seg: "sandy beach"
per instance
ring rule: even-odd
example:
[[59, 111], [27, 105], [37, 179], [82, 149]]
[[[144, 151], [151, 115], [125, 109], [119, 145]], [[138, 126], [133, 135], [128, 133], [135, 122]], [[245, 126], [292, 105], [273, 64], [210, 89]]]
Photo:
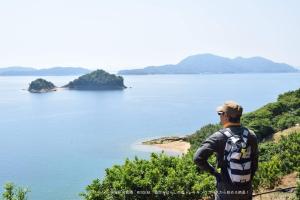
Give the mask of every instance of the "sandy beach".
[[147, 146], [152, 146], [160, 148], [161, 150], [165, 150], [177, 152], [182, 154], [186, 154], [191, 146], [190, 143], [185, 140], [185, 137], [163, 137], [161, 138], [155, 139], [147, 141], [142, 142], [142, 144]]

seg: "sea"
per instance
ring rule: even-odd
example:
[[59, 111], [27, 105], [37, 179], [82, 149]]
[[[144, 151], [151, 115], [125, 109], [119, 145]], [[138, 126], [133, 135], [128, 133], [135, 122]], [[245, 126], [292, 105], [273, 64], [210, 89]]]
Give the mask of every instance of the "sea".
[[[29, 93], [27, 90], [29, 83], [39, 77], [21, 76], [0, 76], [0, 186], [12, 181], [15, 185], [29, 188], [28, 200], [81, 200], [79, 193], [84, 192], [87, 185], [97, 178], [101, 179], [105, 177], [105, 169], [117, 165], [123, 164], [126, 158], [132, 159], [136, 156], [147, 160], [151, 152], [158, 152], [162, 150], [143, 146], [142, 141], [165, 136], [182, 136], [190, 134], [208, 123], [219, 123], [215, 108], [227, 100], [234, 100], [240, 103], [244, 108], [244, 112], [250, 112], [270, 102], [275, 102], [279, 94], [300, 88], [300, 73], [274, 74], [208, 74], [186, 75], [156, 75], [124, 76], [124, 83], [128, 88], [121, 91], [89, 91], [59, 90], [55, 92], [39, 94]], [[73, 76], [48, 76], [43, 78], [61, 87], [77, 77]], [[172, 156], [178, 156], [176, 153], [168, 152]]]

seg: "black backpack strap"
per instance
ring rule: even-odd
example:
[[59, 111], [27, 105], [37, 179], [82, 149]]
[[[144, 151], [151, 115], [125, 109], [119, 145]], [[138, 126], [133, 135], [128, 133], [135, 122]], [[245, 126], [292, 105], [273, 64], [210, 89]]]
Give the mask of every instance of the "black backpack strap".
[[219, 132], [226, 136], [228, 138], [229, 138], [233, 135], [231, 131], [229, 130], [231, 129], [225, 128], [220, 130], [219, 131]]
[[245, 143], [247, 144], [247, 143], [249, 136], [249, 130], [247, 128], [243, 127], [243, 131], [242, 136]]

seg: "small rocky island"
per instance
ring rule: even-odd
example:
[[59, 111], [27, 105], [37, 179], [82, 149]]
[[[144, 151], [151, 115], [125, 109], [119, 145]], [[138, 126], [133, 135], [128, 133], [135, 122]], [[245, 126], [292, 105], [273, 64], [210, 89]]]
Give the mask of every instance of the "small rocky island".
[[81, 90], [121, 90], [126, 88], [123, 77], [114, 75], [115, 74], [110, 74], [107, 72], [103, 70], [97, 70], [92, 72], [85, 75], [83, 75], [76, 79], [70, 82], [65, 86], [63, 86], [70, 89]]
[[47, 92], [56, 91], [56, 87], [53, 83], [48, 81], [44, 79], [38, 78], [40, 79], [37, 79], [31, 82], [29, 86], [28, 91], [34, 93], [43, 93]]

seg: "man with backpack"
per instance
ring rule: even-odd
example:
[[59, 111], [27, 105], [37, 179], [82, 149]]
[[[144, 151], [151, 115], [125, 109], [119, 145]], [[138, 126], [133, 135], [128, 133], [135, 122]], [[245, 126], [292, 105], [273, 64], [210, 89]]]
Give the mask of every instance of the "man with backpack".
[[[199, 169], [207, 171], [216, 177], [217, 185], [217, 191], [215, 197], [216, 200], [245, 200], [252, 199], [252, 179], [258, 167], [258, 152], [256, 135], [251, 131], [240, 124], [240, 119], [242, 115], [243, 107], [233, 101], [229, 101], [217, 108], [217, 112], [220, 117], [220, 122], [223, 126], [223, 128], [209, 136], [201, 145], [196, 152], [194, 156], [194, 161], [198, 168]], [[217, 157], [217, 168], [220, 168], [220, 172], [209, 163], [208, 159], [214, 152]]]

